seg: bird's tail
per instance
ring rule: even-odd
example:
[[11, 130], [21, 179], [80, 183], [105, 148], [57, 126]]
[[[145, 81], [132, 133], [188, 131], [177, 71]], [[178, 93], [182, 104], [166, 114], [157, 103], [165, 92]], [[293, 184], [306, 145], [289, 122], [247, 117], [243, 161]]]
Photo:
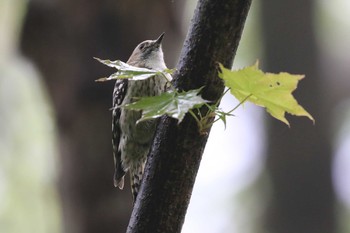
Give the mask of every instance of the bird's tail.
[[122, 165], [121, 158], [121, 153], [119, 150], [116, 155], [114, 154], [115, 169], [114, 180], [114, 185], [115, 187], [119, 187], [119, 189], [123, 189], [124, 185], [124, 179], [125, 173], [124, 169]]
[[134, 203], [136, 200], [136, 198], [139, 191], [143, 175], [144, 171], [144, 163], [142, 163], [135, 166], [131, 167], [130, 168], [130, 177], [131, 189]]

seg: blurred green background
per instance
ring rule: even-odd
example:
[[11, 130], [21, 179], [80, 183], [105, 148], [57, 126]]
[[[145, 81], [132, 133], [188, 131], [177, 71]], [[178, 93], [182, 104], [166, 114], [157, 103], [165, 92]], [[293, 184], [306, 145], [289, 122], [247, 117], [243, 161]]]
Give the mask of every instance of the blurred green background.
[[[94, 61], [93, 57], [126, 60], [136, 45], [143, 40], [156, 38], [162, 31], [166, 32], [163, 47], [168, 67], [175, 67], [196, 3], [190, 0], [148, 1], [105, 0], [99, 1], [75, 0], [0, 0], [0, 233], [19, 233], [23, 232], [52, 233], [125, 232], [132, 206], [129, 187], [122, 191], [113, 187], [113, 163], [111, 141], [111, 101], [113, 82], [95, 83], [95, 79], [109, 74], [113, 71]], [[316, 119], [315, 125], [302, 118], [289, 117], [291, 129], [268, 116], [258, 107], [247, 104], [236, 112], [235, 117], [230, 118], [226, 131], [219, 122], [213, 128], [201, 165], [183, 230], [187, 233], [194, 232], [227, 233], [236, 232], [259, 233], [263, 232], [276, 233], [350, 233], [349, 215], [350, 201], [350, 55], [350, 2], [346, 0], [265, 0], [253, 0], [241, 43], [235, 59], [234, 68], [251, 65], [258, 59], [264, 71], [275, 72], [283, 71], [306, 75], [295, 94], [298, 100]], [[222, 103], [222, 107], [228, 109], [238, 102], [227, 96]]]

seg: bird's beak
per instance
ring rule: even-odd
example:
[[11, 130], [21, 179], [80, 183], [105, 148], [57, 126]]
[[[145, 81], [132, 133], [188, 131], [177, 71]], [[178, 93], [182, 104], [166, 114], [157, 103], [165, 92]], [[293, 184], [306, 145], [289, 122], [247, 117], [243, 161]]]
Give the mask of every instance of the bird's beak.
[[165, 32], [164, 32], [156, 39], [155, 44], [160, 45], [165, 34]]

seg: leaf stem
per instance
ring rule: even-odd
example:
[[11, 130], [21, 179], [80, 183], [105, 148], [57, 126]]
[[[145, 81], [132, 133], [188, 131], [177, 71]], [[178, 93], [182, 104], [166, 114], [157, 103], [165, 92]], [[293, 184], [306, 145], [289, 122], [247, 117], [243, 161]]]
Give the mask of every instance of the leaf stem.
[[253, 95], [251, 94], [250, 94], [246, 97], [238, 104], [231, 110], [228, 112], [226, 113], [229, 114], [230, 114], [234, 111], [239, 107]]
[[201, 126], [201, 122], [200, 121], [196, 115], [192, 110], [191, 108], [189, 111], [189, 112], [196, 121], [199, 126]]

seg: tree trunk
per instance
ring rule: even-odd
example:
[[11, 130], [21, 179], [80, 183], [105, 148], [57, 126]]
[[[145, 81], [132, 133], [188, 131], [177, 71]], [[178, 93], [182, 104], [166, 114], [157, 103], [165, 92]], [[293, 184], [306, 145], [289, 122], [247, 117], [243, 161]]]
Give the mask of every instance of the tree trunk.
[[[191, 116], [187, 116], [182, 123], [178, 125], [176, 120], [166, 117], [162, 117], [147, 164], [140, 191], [136, 201], [128, 228], [128, 233], [155, 232], [180, 232], [182, 227], [195, 179], [209, 132], [205, 134], [199, 132], [197, 125]], [[203, 97], [214, 101], [218, 100], [223, 91], [223, 82], [218, 77], [217, 62], [221, 63], [226, 67], [231, 67], [233, 59], [239, 43], [245, 20], [247, 16], [251, 1], [243, 0], [200, 0], [195, 11], [191, 27], [187, 36], [174, 77], [177, 88], [187, 90], [205, 86]]]
[[272, 187], [272, 195], [270, 204], [267, 211], [266, 222], [268, 232], [277, 233], [330, 233], [335, 232], [334, 206], [334, 196], [331, 181], [331, 158], [330, 137], [328, 133], [329, 125], [325, 96], [322, 90], [322, 79], [319, 72], [317, 60], [318, 56], [315, 37], [313, 30], [313, 21], [314, 1], [296, 0], [282, 1], [276, 0], [262, 1], [262, 30], [265, 44], [265, 54], [264, 65], [269, 72], [276, 72], [285, 71], [298, 74], [306, 74], [306, 78], [301, 82], [295, 94], [300, 103], [314, 116], [317, 124], [313, 125], [305, 118], [291, 118], [291, 129], [273, 119], [269, 118], [268, 138], [268, 155], [267, 168], [270, 175]]

